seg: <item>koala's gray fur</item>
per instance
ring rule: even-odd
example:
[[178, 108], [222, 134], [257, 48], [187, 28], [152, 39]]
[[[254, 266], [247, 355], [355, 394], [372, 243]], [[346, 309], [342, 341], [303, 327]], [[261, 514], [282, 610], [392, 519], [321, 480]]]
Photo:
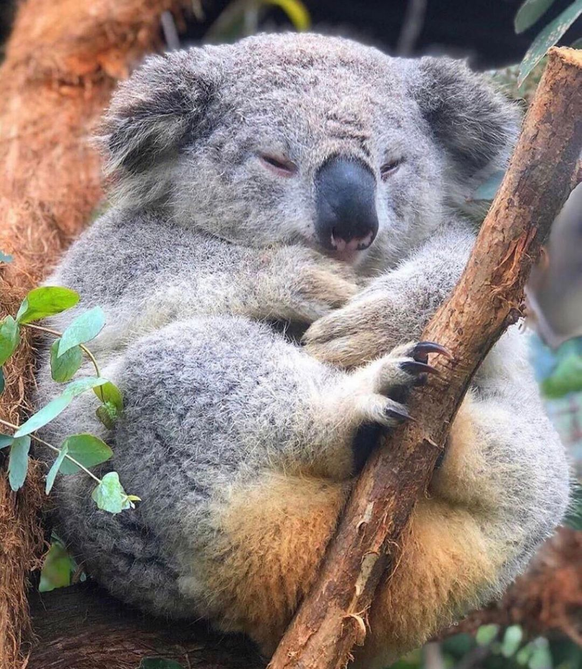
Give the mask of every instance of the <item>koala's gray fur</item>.
[[[114, 448], [114, 459], [100, 470], [116, 469], [126, 490], [143, 498], [137, 509], [114, 516], [97, 510], [89, 495], [94, 483], [84, 475], [60, 477], [58, 485], [59, 530], [91, 573], [116, 596], [150, 611], [177, 617], [207, 617], [221, 629], [247, 632], [270, 653], [310, 582], [353, 476], [353, 440], [362, 423], [392, 426], [400, 406], [390, 392], [413, 381], [400, 365], [411, 356], [410, 344], [459, 278], [476, 233], [458, 211], [470, 191], [506, 161], [519, 122], [514, 108], [462, 64], [445, 59], [400, 60], [347, 40], [309, 34], [252, 37], [232, 46], [213, 46], [150, 58], [117, 92], [105, 120], [102, 142], [113, 187], [113, 206], [73, 245], [49, 282], [79, 290], [83, 307], [102, 305], [108, 324], [91, 347], [103, 366], [103, 375], [120, 385], [125, 397], [124, 413], [110, 434], [94, 420], [95, 398], [83, 396], [42, 434], [56, 444], [67, 434], [89, 431], [102, 435]], [[482, 368], [464, 414], [454, 426], [447, 455], [413, 521], [414, 539], [374, 616], [366, 667], [418, 642], [440, 625], [503, 589], [562, 518], [568, 499], [568, 471], [564, 451], [544, 414], [526, 359], [524, 340], [515, 330], [505, 337]], [[351, 266], [319, 248], [314, 231], [314, 175], [319, 167], [334, 155], [349, 156], [367, 166], [377, 179], [378, 238]], [[288, 157], [299, 169], [290, 179], [274, 175], [257, 157], [261, 152]], [[44, 360], [39, 379], [39, 403], [58, 392]], [[271, 324], [276, 321], [306, 329], [304, 349]], [[379, 174], [382, 163], [404, 157], [400, 169], [384, 182]], [[442, 543], [437, 552], [429, 532], [442, 524]], [[53, 318], [50, 326], [63, 329], [71, 315]], [[414, 606], [414, 593], [423, 585], [422, 605]], [[425, 511], [434, 520], [423, 526]]]

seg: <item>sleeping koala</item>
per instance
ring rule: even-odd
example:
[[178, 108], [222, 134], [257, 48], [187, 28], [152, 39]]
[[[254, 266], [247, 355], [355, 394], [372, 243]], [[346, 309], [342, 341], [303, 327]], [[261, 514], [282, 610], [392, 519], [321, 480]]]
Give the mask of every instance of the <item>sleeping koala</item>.
[[[117, 91], [105, 120], [102, 141], [113, 189], [112, 206], [72, 247], [48, 283], [69, 286], [81, 293], [83, 308], [101, 304], [109, 322], [92, 346], [105, 375], [124, 391], [124, 412], [111, 432], [93, 420], [95, 399], [84, 395], [42, 433], [55, 444], [67, 434], [92, 431], [112, 443], [115, 457], [100, 470], [116, 469], [126, 490], [143, 498], [136, 510], [113, 515], [97, 510], [89, 495], [94, 483], [83, 474], [61, 477], [57, 490], [59, 531], [91, 574], [117, 597], [151, 612], [177, 618], [207, 618], [220, 630], [245, 632], [270, 655], [313, 580], [355, 474], [379, 433], [406, 419], [406, 394], [426, 377], [428, 355], [441, 352], [437, 344], [416, 342], [424, 325], [458, 280], [474, 241], [475, 231], [460, 212], [468, 192], [506, 161], [519, 122], [512, 106], [460, 63], [445, 59], [401, 60], [344, 39], [306, 35], [254, 36], [231, 46], [215, 46], [152, 57]], [[355, 660], [362, 667], [381, 667], [470, 609], [501, 593], [560, 520], [568, 502], [569, 475], [564, 450], [544, 414], [527, 362], [524, 339], [514, 330], [504, 337], [484, 364], [451, 429], [445, 457], [415, 509], [397, 570], [381, 584], [370, 614], [371, 632]], [[57, 392], [44, 359], [39, 378], [39, 402], [47, 401]], [[52, 319], [51, 326], [63, 328], [69, 315]]]

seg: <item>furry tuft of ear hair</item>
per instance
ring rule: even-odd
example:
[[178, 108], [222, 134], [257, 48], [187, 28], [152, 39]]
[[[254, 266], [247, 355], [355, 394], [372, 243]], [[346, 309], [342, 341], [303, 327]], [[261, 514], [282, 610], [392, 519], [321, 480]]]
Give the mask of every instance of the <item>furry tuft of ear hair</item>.
[[495, 90], [484, 76], [471, 71], [464, 62], [446, 58], [424, 57], [416, 61], [411, 61], [410, 90], [423, 115], [438, 141], [448, 153], [455, 177], [460, 181], [468, 181], [477, 175], [485, 175], [505, 166], [519, 130], [521, 114], [517, 104], [511, 105], [503, 94]]
[[166, 195], [169, 175], [168, 163], [174, 159], [182, 146], [202, 131], [206, 112], [214, 96], [221, 74], [219, 65], [220, 61], [214, 54], [221, 47], [205, 47], [148, 57], [129, 79], [120, 85], [103, 120], [97, 142], [105, 159], [104, 172], [113, 185], [113, 196], [116, 203], [122, 205], [133, 202], [152, 203]]

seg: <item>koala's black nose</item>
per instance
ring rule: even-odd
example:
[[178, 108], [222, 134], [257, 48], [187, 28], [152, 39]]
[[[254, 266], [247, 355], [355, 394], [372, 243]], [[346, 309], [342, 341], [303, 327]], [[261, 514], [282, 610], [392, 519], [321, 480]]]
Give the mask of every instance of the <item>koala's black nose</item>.
[[315, 182], [316, 192], [316, 216], [315, 229], [320, 244], [326, 249], [341, 252], [363, 250], [371, 245], [378, 231], [378, 219], [375, 200], [376, 192], [376, 180], [371, 170], [357, 159], [337, 156], [325, 163], [318, 171]]

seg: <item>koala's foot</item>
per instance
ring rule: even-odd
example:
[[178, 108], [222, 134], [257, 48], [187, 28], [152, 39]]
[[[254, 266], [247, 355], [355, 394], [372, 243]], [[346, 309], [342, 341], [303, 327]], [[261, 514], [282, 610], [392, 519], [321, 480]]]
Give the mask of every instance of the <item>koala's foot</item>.
[[333, 403], [332, 409], [341, 421], [346, 420], [350, 425], [378, 424], [391, 429], [410, 417], [405, 405], [412, 388], [425, 383], [428, 375], [438, 371], [427, 362], [429, 353], [448, 355], [448, 351], [437, 343], [428, 342], [403, 344], [397, 347], [390, 353], [371, 363], [351, 373], [329, 400]]

